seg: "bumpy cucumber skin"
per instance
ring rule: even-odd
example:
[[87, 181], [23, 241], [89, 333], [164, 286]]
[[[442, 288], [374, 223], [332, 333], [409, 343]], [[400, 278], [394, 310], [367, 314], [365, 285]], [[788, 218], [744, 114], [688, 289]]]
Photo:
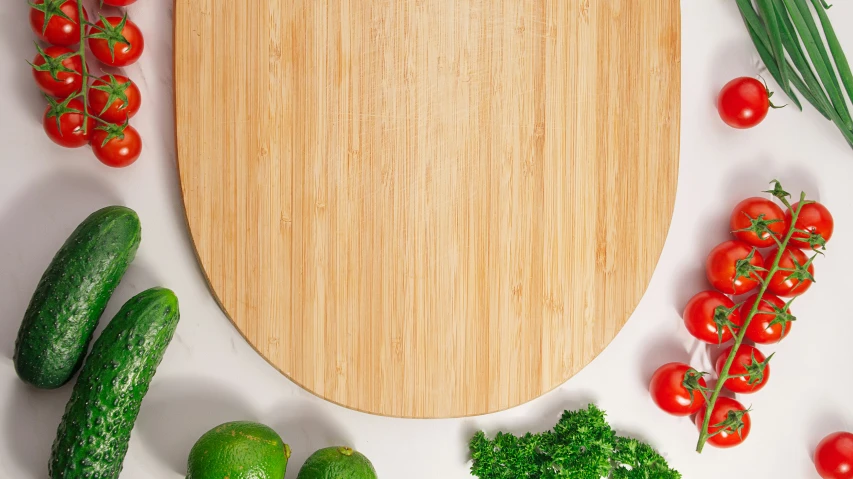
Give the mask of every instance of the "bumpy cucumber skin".
[[84, 365], [67, 405], [52, 448], [49, 472], [50, 479], [113, 479], [118, 478], [128, 446], [130, 434], [151, 381], [177, 326], [179, 318], [178, 302], [173, 292], [162, 288], [153, 288], [137, 295], [125, 304], [96, 341]]
[[27, 309], [16, 340], [14, 359], [16, 372], [22, 380], [39, 388], [50, 389], [58, 388], [68, 382], [81, 365], [94, 331], [107, 303], [136, 253], [141, 239], [141, 226], [137, 214], [131, 209], [120, 206], [109, 206], [93, 213], [77, 227], [57, 253], [40, 280]]

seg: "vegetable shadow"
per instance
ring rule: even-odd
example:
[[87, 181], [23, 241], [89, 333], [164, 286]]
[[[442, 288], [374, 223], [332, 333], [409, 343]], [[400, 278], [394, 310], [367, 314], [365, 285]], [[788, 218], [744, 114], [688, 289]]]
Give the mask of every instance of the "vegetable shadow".
[[255, 421], [258, 417], [246, 400], [236, 394], [226, 386], [213, 381], [192, 377], [171, 377], [158, 381], [156, 377], [141, 408], [136, 428], [143, 443], [156, 457], [177, 473], [185, 475], [188, 456], [193, 445], [204, 433], [225, 422], [238, 421]]
[[639, 377], [641, 378], [643, 387], [647, 389], [652, 377], [657, 369], [663, 365], [672, 362], [678, 362], [690, 364], [691, 354], [679, 340], [673, 334], [667, 334], [656, 338], [650, 342], [641, 359], [638, 364], [640, 371]]
[[40, 390], [19, 381], [13, 381], [6, 421], [7, 427], [3, 437], [7, 438], [11, 462], [16, 462], [21, 469], [27, 473], [26, 477], [48, 477], [48, 466], [52, 444], [56, 436], [57, 429], [73, 387], [73, 381], [57, 390]]
[[0, 360], [12, 359], [15, 339], [26, 308], [39, 280], [55, 254], [79, 223], [96, 210], [106, 206], [120, 204], [116, 194], [104, 184], [83, 175], [60, 171], [25, 188], [25, 193], [7, 204], [4, 210], [0, 211], [0, 263], [3, 273], [0, 277], [0, 302], [3, 306], [3, 312], [0, 318]]
[[307, 401], [290, 401], [276, 405], [274, 413], [265, 415], [266, 424], [273, 428], [291, 448], [291, 456], [288, 461], [286, 478], [293, 479], [309, 456], [319, 449], [336, 446], [347, 446], [358, 449], [352, 438], [346, 433], [344, 428], [328, 419], [329, 415], [324, 413]]

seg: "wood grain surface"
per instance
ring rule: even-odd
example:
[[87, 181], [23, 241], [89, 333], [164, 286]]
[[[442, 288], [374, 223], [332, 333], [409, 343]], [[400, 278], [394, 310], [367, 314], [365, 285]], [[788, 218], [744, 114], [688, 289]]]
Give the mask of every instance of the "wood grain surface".
[[664, 244], [675, 196], [679, 146], [680, 70], [680, 10], [676, 0], [176, 0], [175, 67], [178, 162], [188, 222], [201, 264], [220, 306], [258, 352], [293, 381], [321, 397], [360, 411], [403, 417], [448, 417], [489, 413], [526, 402], [563, 383], [605, 348], [640, 301]]

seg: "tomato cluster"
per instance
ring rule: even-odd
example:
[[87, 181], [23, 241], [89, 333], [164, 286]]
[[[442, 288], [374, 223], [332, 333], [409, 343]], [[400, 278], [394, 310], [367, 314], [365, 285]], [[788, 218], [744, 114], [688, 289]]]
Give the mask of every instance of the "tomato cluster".
[[[144, 38], [138, 27], [125, 16], [100, 16], [96, 23], [90, 23], [87, 11], [78, 4], [79, 0], [36, 0], [30, 3], [30, 25], [39, 39], [49, 45], [45, 48], [37, 45], [38, 52], [31, 64], [34, 80], [47, 99], [48, 105], [43, 117], [43, 125], [48, 137], [60, 146], [74, 149], [90, 143], [96, 157], [104, 164], [114, 167], [124, 167], [134, 163], [141, 153], [142, 143], [139, 133], [129, 122], [141, 106], [140, 89], [127, 76], [111, 73], [93, 76], [85, 59], [86, 49], [80, 39], [85, 39], [89, 50], [101, 65], [108, 67], [125, 67], [136, 62], [144, 51]], [[136, 0], [104, 0], [102, 4], [112, 6], [127, 6]], [[87, 29], [84, 36], [80, 24]]]
[[[719, 395], [721, 389], [738, 394], [754, 393], [765, 386], [770, 376], [770, 358], [755, 346], [778, 342], [789, 334], [794, 317], [790, 310], [791, 299], [807, 291], [814, 281], [813, 259], [821, 253], [833, 232], [833, 218], [824, 206], [815, 202], [788, 203], [786, 193], [776, 181], [775, 190], [769, 191], [787, 207], [786, 212], [773, 200], [758, 197], [748, 198], [737, 204], [730, 216], [730, 228], [733, 238], [714, 247], [706, 259], [706, 277], [714, 289], [700, 292], [688, 301], [683, 314], [684, 324], [691, 335], [703, 342], [721, 346], [729, 342], [715, 363], [718, 383], [716, 388], [708, 388], [705, 382], [706, 373], [697, 371], [686, 364], [672, 363], [660, 367], [653, 376], [650, 386], [651, 399], [663, 410], [673, 415], [686, 416], [696, 414], [695, 422], [700, 431], [700, 446], [706, 442], [718, 447], [730, 447], [742, 443], [749, 435], [751, 424], [750, 411], [735, 399]], [[810, 258], [802, 249], [815, 253]], [[704, 432], [706, 416], [711, 417]]]

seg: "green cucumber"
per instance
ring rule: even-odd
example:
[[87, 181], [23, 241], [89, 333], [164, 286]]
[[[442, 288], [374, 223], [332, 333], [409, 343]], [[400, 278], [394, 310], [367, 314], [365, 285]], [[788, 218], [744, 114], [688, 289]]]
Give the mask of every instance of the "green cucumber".
[[14, 363], [17, 374], [24, 381], [40, 388], [51, 389], [57, 388], [68, 382], [81, 365], [94, 331], [107, 303], [136, 253], [141, 239], [141, 226], [137, 214], [131, 209], [120, 206], [110, 206], [94, 212], [80, 224], [61, 247], [44, 273], [27, 308], [15, 344]]
[[154, 288], [143, 292], [128, 301], [116, 315], [96, 341], [75, 385], [53, 443], [49, 474], [50, 479], [113, 479], [118, 477], [128, 448], [129, 439], [143, 399], [176, 329], [179, 318], [178, 302], [173, 292], [162, 288]]

